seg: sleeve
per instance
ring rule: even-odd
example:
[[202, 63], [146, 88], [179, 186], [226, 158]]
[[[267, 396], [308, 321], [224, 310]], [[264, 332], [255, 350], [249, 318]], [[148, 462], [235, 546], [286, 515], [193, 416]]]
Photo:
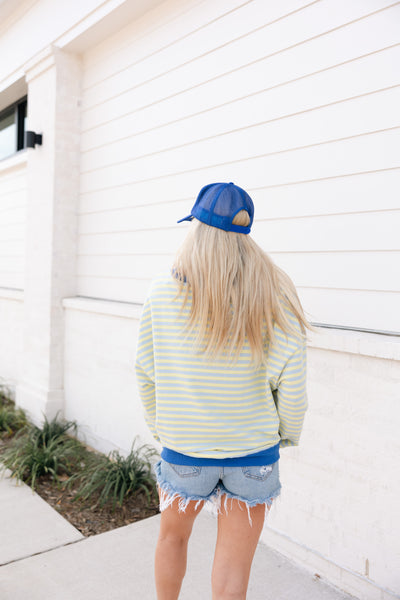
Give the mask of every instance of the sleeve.
[[156, 429], [156, 405], [155, 384], [154, 361], [153, 334], [151, 306], [150, 298], [147, 298], [144, 305], [140, 321], [139, 328], [135, 367], [136, 376], [140, 398], [143, 406], [145, 420], [155, 440], [160, 441]]
[[289, 358], [279, 378], [277, 388], [274, 393], [274, 397], [280, 422], [279, 433], [281, 437], [280, 448], [299, 445], [299, 441], [303, 425], [305, 413], [308, 407], [308, 401], [306, 387], [306, 339], [304, 339], [299, 346]]

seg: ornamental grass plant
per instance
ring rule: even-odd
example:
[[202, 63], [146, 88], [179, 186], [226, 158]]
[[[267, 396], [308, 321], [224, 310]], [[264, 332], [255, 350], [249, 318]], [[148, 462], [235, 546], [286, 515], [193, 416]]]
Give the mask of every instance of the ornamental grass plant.
[[[7, 470], [11, 471], [11, 476], [29, 485], [41, 494], [46, 490], [46, 498], [60, 497], [57, 506], [65, 500], [70, 518], [73, 512], [75, 518], [85, 506], [90, 505], [91, 509], [115, 512], [116, 504], [123, 509], [125, 503], [131, 507], [133, 500], [140, 509], [133, 508], [133, 515], [137, 509], [142, 514], [148, 516], [155, 509], [154, 505], [157, 498], [156, 483], [152, 470], [152, 463], [158, 454], [154, 448], [148, 445], [138, 446], [135, 437], [129, 454], [125, 457], [115, 450], [106, 455], [94, 449], [90, 449], [76, 437], [78, 427], [76, 422], [58, 418], [58, 413], [50, 422], [44, 415], [44, 421], [41, 427], [30, 423], [22, 409], [17, 409], [9, 391], [0, 383], [0, 474]], [[81, 500], [75, 511], [71, 509], [77, 500]], [[50, 488], [58, 489], [58, 492], [50, 492]]]
[[152, 458], [157, 455], [157, 450], [146, 444], [136, 447], [137, 437], [132, 444], [130, 453], [125, 457], [115, 450], [106, 455], [94, 455], [88, 464], [79, 472], [71, 476], [66, 482], [67, 487], [78, 480], [79, 484], [74, 500], [98, 497], [94, 505], [102, 507], [108, 502], [112, 502], [112, 510], [114, 511], [117, 503], [121, 507], [125, 498], [133, 494], [143, 492], [147, 499], [148, 505], [156, 493], [156, 485], [155, 478], [152, 472]]
[[9, 398], [9, 390], [4, 386], [0, 384], [0, 436], [5, 437], [11, 437], [20, 429], [27, 425], [27, 420], [25, 412], [20, 408], [15, 408], [14, 402]]
[[34, 491], [37, 478], [43, 475], [49, 475], [58, 483], [60, 475], [69, 475], [77, 469], [84, 449], [82, 444], [76, 439], [67, 435], [68, 431], [76, 431], [78, 425], [73, 421], [57, 420], [58, 413], [50, 422], [45, 416], [42, 427], [27, 423], [17, 431], [11, 443], [1, 454], [2, 463], [0, 470], [10, 469], [12, 476], [28, 484]]

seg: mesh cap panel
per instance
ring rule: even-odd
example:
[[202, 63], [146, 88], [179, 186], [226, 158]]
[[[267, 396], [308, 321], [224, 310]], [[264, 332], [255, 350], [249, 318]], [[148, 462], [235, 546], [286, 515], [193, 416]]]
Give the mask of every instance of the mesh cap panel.
[[[179, 221], [190, 220], [194, 217], [207, 224], [228, 231], [233, 231], [246, 234], [250, 232], [254, 216], [254, 206], [251, 198], [243, 189], [231, 182], [229, 183], [215, 183], [204, 186], [200, 191], [190, 215]], [[234, 218], [240, 210], [246, 210], [250, 218], [250, 222], [248, 227], [231, 224]]]

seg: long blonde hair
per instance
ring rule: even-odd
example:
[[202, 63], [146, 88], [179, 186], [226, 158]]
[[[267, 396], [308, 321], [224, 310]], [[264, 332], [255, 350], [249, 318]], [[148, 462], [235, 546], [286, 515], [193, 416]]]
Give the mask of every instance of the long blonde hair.
[[[315, 330], [306, 318], [293, 282], [256, 243], [249, 235], [221, 230], [193, 219], [187, 235], [174, 260], [173, 270], [178, 286], [178, 296], [184, 292], [182, 308], [186, 306], [190, 291], [192, 295], [189, 319], [186, 329], [188, 334], [195, 334], [195, 344], [211, 357], [226, 353], [235, 360], [238, 356], [247, 337], [249, 343], [253, 364], [260, 365], [266, 362], [266, 344], [274, 341], [274, 323], [278, 325], [286, 335], [291, 332], [297, 336], [305, 335], [305, 329]], [[243, 210], [234, 217], [233, 224], [247, 226], [250, 220], [247, 212]], [[288, 320], [284, 305], [292, 311], [297, 319], [301, 332]]]

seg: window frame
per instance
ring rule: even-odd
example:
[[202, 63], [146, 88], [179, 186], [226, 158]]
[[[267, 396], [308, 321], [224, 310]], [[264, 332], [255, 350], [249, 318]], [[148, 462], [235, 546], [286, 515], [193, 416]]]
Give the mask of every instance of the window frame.
[[24, 107], [26, 107], [26, 114], [27, 112], [27, 94], [0, 111], [0, 120], [11, 112], [13, 111], [14, 119], [14, 123], [16, 126], [15, 149], [12, 153], [0, 158], [0, 161], [5, 160], [13, 156], [19, 152], [26, 149], [25, 122]]

